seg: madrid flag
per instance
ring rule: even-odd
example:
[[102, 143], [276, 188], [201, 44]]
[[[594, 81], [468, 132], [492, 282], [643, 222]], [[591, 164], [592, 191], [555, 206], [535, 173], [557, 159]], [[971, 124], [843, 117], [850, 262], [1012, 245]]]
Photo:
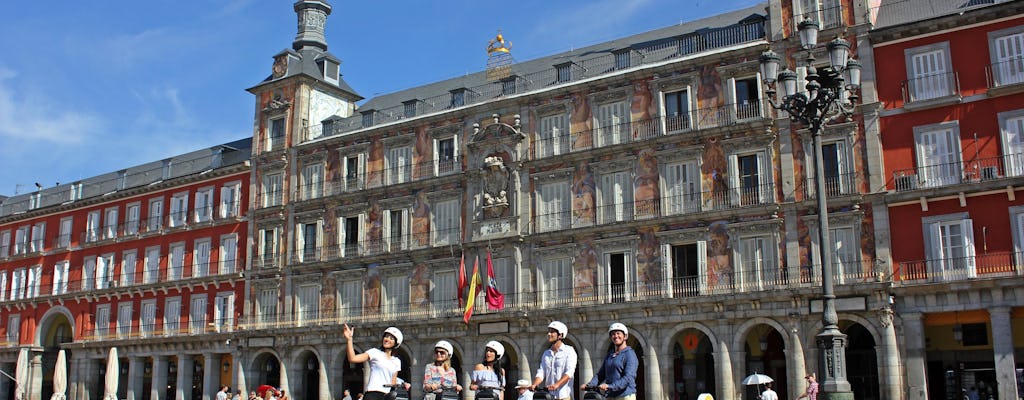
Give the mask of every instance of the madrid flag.
[[488, 250], [486, 262], [487, 266], [488, 282], [486, 296], [487, 305], [490, 310], [500, 310], [504, 308], [504, 296], [498, 289], [493, 267], [492, 258], [490, 250]]

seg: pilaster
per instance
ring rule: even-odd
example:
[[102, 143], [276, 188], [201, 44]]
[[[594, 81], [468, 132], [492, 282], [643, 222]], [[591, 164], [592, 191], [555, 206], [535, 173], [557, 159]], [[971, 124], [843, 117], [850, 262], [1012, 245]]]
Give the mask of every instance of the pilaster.
[[1011, 324], [1010, 307], [1001, 306], [989, 308], [992, 330], [994, 360], [999, 399], [1017, 399], [1018, 391], [1015, 369], [1016, 365], [1015, 360], [1012, 325]]
[[904, 332], [904, 337], [906, 352], [907, 400], [924, 400], [928, 398], [926, 374], [923, 317], [921, 313], [914, 312], [902, 313]]

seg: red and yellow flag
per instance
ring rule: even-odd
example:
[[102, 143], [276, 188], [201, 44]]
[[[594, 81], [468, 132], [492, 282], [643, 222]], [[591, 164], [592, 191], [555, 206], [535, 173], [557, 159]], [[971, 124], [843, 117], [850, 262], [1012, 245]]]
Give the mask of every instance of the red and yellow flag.
[[464, 312], [464, 322], [468, 324], [468, 322], [472, 316], [475, 300], [481, 289], [481, 280], [479, 272], [479, 258], [475, 256], [474, 263], [473, 273], [470, 279], [469, 286], [468, 298], [466, 302], [466, 306]]

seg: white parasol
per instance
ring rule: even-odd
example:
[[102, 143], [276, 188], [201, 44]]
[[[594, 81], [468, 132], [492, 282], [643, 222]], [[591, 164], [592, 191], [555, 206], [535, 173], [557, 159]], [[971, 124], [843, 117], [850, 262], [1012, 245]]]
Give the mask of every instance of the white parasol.
[[106, 369], [104, 385], [104, 393], [103, 400], [117, 400], [117, 396], [119, 365], [116, 347], [111, 347], [106, 365]]
[[771, 382], [773, 382], [773, 379], [766, 375], [761, 374], [757, 373], [754, 373], [745, 378], [742, 382], [743, 385], [759, 385]]
[[53, 388], [54, 392], [50, 400], [65, 400], [66, 398], [65, 391], [66, 393], [67, 379], [67, 367], [65, 350], [61, 349], [58, 353], [53, 376]]
[[20, 349], [17, 361], [15, 373], [15, 387], [14, 400], [22, 400], [27, 398], [25, 391], [27, 387], [26, 384], [29, 378], [28, 366], [28, 349], [25, 348]]

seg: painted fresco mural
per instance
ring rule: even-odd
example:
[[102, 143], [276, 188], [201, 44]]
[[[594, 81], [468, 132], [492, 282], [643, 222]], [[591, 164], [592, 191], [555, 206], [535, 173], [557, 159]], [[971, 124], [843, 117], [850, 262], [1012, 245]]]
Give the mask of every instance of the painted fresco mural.
[[700, 76], [700, 82], [697, 93], [697, 103], [699, 108], [697, 112], [699, 120], [698, 124], [709, 122], [716, 123], [720, 120], [719, 115], [724, 105], [725, 99], [724, 93], [722, 92], [721, 79], [715, 64], [708, 64], [701, 67]]
[[638, 229], [639, 239], [637, 258], [637, 280], [639, 284], [638, 290], [641, 292], [656, 292], [661, 289], [663, 280], [662, 266], [660, 260], [659, 242], [655, 235], [658, 230], [659, 226], [651, 226]]
[[367, 272], [364, 278], [363, 299], [363, 311], [364, 315], [380, 314], [381, 310], [381, 299], [382, 289], [381, 291], [382, 280], [380, 273], [379, 264], [370, 264], [367, 268]]
[[631, 104], [631, 119], [632, 135], [635, 140], [653, 137], [657, 132], [657, 126], [655, 122], [651, 120], [652, 115], [657, 115], [656, 106], [647, 80], [643, 79], [638, 79], [633, 82], [633, 96]]
[[336, 317], [336, 294], [337, 292], [336, 279], [332, 274], [327, 274], [321, 292], [320, 305], [320, 309], [322, 313], [322, 317], [326, 319], [331, 319]]
[[701, 169], [701, 189], [704, 193], [703, 197], [705, 210], [714, 208], [716, 200], [722, 200], [727, 198], [728, 192], [728, 181], [727, 176], [728, 172], [727, 161], [724, 150], [720, 141], [716, 138], [710, 138], [705, 143], [702, 160]]
[[[425, 263], [419, 262], [412, 270], [409, 277], [410, 283], [410, 311], [428, 311], [430, 306], [430, 296], [433, 285], [430, 279], [431, 274], [428, 267]], [[435, 299], [439, 304], [443, 299]]]
[[639, 152], [634, 175], [634, 207], [636, 218], [646, 218], [655, 217], [660, 214], [658, 205], [660, 198], [658, 163], [653, 149], [648, 148]]
[[378, 187], [383, 184], [384, 172], [384, 151], [383, 144], [379, 138], [374, 140], [370, 144], [368, 154], [366, 158], [366, 183], [367, 187]]
[[728, 221], [715, 221], [709, 225], [707, 252], [707, 283], [709, 287], [728, 286], [733, 283], [733, 268], [730, 261], [732, 253], [727, 227]]
[[597, 292], [596, 284], [597, 278], [598, 257], [592, 240], [588, 238], [577, 243], [577, 247], [578, 253], [574, 259], [573, 272], [573, 296], [578, 297], [588, 297], [595, 296]]
[[429, 245], [430, 237], [430, 207], [429, 202], [426, 196], [428, 190], [422, 190], [417, 193], [415, 198], [411, 220], [411, 224], [412, 240], [415, 247], [424, 247]]
[[593, 147], [592, 122], [592, 115], [587, 96], [584, 92], [577, 92], [572, 94], [572, 102], [573, 108], [570, 114], [570, 130], [572, 137], [572, 150], [589, 149]]
[[595, 179], [588, 163], [583, 161], [575, 170], [571, 189], [572, 201], [572, 227], [594, 225], [596, 219], [596, 192]]
[[413, 175], [414, 179], [420, 179], [433, 176], [433, 142], [428, 134], [426, 125], [421, 125], [415, 129], [416, 138], [414, 146], [414, 153], [412, 157], [413, 167]]
[[383, 238], [383, 215], [380, 207], [375, 201], [369, 205], [366, 214], [364, 232], [364, 243], [361, 244], [361, 248], [372, 253], [380, 252], [382, 250]]

